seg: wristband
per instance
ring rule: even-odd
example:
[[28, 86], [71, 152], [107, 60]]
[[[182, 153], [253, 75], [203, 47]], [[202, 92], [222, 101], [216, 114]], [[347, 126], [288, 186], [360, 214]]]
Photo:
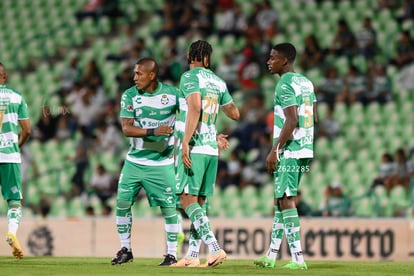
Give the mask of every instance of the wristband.
[[147, 129], [146, 135], [149, 136], [154, 136], [155, 130], [154, 128], [150, 129]]

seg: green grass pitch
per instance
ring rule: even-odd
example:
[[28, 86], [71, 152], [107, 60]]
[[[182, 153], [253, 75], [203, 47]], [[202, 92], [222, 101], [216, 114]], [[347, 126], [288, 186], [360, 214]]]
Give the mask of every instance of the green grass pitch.
[[355, 262], [333, 261], [307, 261], [309, 270], [292, 271], [280, 268], [287, 261], [279, 261], [274, 269], [255, 267], [252, 260], [227, 260], [222, 264], [214, 268], [183, 268], [159, 267], [158, 264], [162, 259], [141, 259], [137, 258], [131, 263], [113, 266], [110, 263], [110, 258], [78, 258], [56, 257], [27, 257], [21, 260], [17, 260], [12, 257], [0, 257], [0, 275], [5, 276], [21, 276], [37, 275], [41, 276], [64, 275], [74, 275], [79, 276], [88, 275], [118, 275], [122, 276], [133, 275], [149, 275], [153, 276], [158, 275], [220, 275], [304, 275], [309, 276], [332, 275], [338, 276], [347, 275], [370, 275], [374, 276], [397, 275], [414, 275], [414, 262]]

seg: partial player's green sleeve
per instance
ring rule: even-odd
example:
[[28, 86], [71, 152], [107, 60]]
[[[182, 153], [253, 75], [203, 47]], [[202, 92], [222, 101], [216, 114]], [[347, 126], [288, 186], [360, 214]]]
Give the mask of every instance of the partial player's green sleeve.
[[180, 89], [185, 98], [189, 95], [195, 92], [200, 92], [200, 89], [197, 76], [196, 75], [189, 72], [185, 72], [181, 77], [180, 82]]
[[294, 105], [298, 105], [295, 94], [295, 92], [291, 85], [284, 83], [282, 84], [281, 84], [278, 91], [277, 92], [277, 96], [279, 99], [280, 104], [282, 108], [285, 108]]
[[21, 120], [29, 119], [29, 115], [28, 108], [27, 104], [24, 98], [22, 96], [22, 100], [18, 110], [18, 119]]
[[121, 98], [120, 107], [120, 117], [123, 118], [134, 118], [134, 110], [132, 101], [132, 97], [127, 92], [124, 92]]
[[233, 99], [228, 90], [226, 88], [225, 94], [224, 92], [223, 97], [221, 97], [219, 105], [220, 104], [222, 106], [227, 104], [233, 101]]

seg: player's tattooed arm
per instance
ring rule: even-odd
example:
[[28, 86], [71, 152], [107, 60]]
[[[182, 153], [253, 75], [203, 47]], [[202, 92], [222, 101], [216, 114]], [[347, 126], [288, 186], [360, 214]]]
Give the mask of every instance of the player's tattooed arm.
[[231, 102], [223, 106], [222, 107], [223, 112], [227, 115], [226, 116], [234, 120], [238, 120], [240, 116], [240, 114], [239, 110], [235, 104], [233, 103], [235, 102]]

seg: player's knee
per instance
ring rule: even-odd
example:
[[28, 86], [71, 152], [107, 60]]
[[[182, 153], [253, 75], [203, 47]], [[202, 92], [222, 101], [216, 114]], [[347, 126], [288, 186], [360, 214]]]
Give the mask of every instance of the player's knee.
[[164, 217], [170, 217], [176, 215], [177, 213], [176, 209], [173, 207], [161, 207], [161, 213], [163, 216]]
[[117, 208], [123, 209], [127, 209], [131, 207], [132, 206], [132, 202], [124, 200], [118, 200], [117, 203]]

